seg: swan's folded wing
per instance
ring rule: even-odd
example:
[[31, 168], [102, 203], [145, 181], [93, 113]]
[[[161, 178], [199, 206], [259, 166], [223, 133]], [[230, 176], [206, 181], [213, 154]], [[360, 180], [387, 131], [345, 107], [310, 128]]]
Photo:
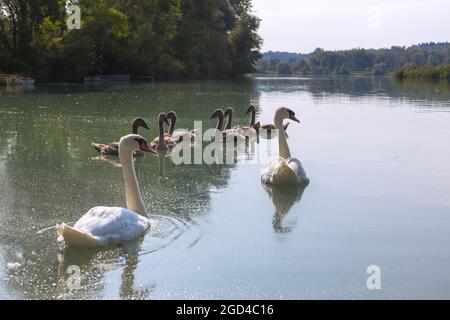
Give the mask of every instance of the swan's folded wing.
[[276, 169], [280, 164], [280, 163], [284, 163], [286, 161], [284, 159], [279, 157], [269, 162], [268, 166], [261, 171], [261, 181], [266, 184], [271, 184], [273, 181], [273, 175]]
[[192, 138], [192, 133], [186, 130], [177, 130], [173, 133], [172, 138], [173, 140], [178, 143], [186, 140], [191, 141], [193, 137]]
[[149, 227], [149, 220], [131, 211], [123, 208], [113, 207], [95, 207], [90, 210], [76, 222], [74, 228], [87, 232], [109, 243], [112, 243], [116, 241], [125, 241], [133, 239], [143, 234]]
[[119, 143], [115, 142], [108, 144], [104, 144], [94, 143], [94, 142], [90, 144], [99, 152], [106, 155], [118, 155], [118, 144]]
[[257, 137], [257, 133], [256, 129], [253, 128], [248, 126], [244, 126], [240, 125], [242, 126], [236, 127], [236, 132], [245, 138], [247, 137], [253, 139]]
[[222, 136], [223, 140], [228, 141], [228, 140], [235, 141], [245, 141], [245, 136], [242, 135], [239, 131], [240, 130], [232, 129], [227, 129], [223, 131], [222, 132]]
[[288, 166], [297, 174], [300, 183], [308, 183], [309, 181], [309, 179], [300, 160], [299, 160], [295, 158], [288, 158], [287, 161]]

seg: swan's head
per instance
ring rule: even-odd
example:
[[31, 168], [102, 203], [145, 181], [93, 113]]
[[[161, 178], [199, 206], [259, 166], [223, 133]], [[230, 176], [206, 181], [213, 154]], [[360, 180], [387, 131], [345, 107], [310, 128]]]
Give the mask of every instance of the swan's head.
[[141, 117], [138, 117], [134, 119], [132, 123], [133, 127], [137, 128], [141, 127], [146, 129], [150, 131], [150, 127], [147, 124], [145, 120]]
[[135, 151], [139, 150], [150, 153], [157, 154], [153, 149], [151, 149], [148, 143], [142, 136], [135, 134], [131, 134], [124, 136], [120, 139], [119, 144], [119, 153], [121, 149], [131, 153]]
[[251, 113], [256, 112], [256, 110], [255, 106], [251, 105], [250, 105], [247, 110], [246, 113], [247, 114]]
[[229, 116], [234, 114], [234, 112], [233, 108], [230, 107], [226, 109], [224, 114], [225, 116]]
[[301, 121], [297, 119], [295, 115], [295, 112], [288, 108], [283, 107], [279, 107], [281, 108], [278, 108], [275, 114], [275, 117], [281, 119], [289, 119], [299, 123]]
[[172, 122], [176, 120], [177, 116], [175, 112], [173, 111], [171, 111], [167, 113], [167, 119], [168, 119]]
[[158, 121], [159, 125], [161, 125], [165, 123], [168, 125], [169, 125], [168, 118], [166, 113], [163, 112], [158, 115]]
[[224, 117], [224, 113], [222, 109], [216, 109], [213, 113], [210, 118], [211, 120], [216, 118], [220, 118], [219, 119]]

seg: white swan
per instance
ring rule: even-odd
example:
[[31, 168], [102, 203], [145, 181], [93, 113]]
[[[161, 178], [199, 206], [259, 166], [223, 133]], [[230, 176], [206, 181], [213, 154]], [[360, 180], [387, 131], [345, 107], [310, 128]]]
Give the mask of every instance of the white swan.
[[112, 245], [135, 239], [143, 235], [150, 227], [150, 221], [148, 218], [140, 192], [134, 168], [133, 159], [133, 152], [136, 150], [141, 150], [146, 152], [155, 153], [149, 146], [146, 140], [139, 135], [131, 134], [121, 138], [119, 144], [119, 153], [125, 184], [127, 209], [118, 207], [95, 207], [91, 209], [77, 221], [73, 227], [63, 224], [57, 226], [58, 240], [60, 241], [64, 240], [67, 246], [71, 248], [92, 248]]
[[298, 159], [291, 157], [290, 151], [287, 143], [286, 134], [283, 125], [283, 119], [290, 119], [297, 122], [301, 122], [295, 117], [295, 113], [291, 110], [287, 108], [282, 107], [277, 109], [274, 119], [275, 128], [278, 130], [279, 150], [279, 157], [269, 163], [269, 165], [262, 171], [261, 178], [262, 182], [266, 184], [280, 185], [306, 183], [305, 184], [309, 183], [309, 179], [301, 163]]

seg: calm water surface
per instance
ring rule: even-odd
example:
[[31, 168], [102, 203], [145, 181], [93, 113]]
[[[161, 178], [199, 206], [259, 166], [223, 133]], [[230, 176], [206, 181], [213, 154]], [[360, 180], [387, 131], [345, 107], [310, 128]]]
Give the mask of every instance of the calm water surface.
[[[50, 299], [77, 298], [99, 299], [254, 298], [327, 298], [450, 298], [450, 87], [440, 84], [393, 83], [388, 78], [360, 78], [306, 79], [257, 78], [233, 82], [206, 82], [96, 87], [77, 85], [39, 85], [29, 90], [0, 88], [0, 298]], [[217, 106], [234, 105], [239, 123], [246, 123], [245, 109], [252, 103], [257, 106], [259, 121], [272, 122], [274, 110], [281, 104], [295, 110], [302, 123], [292, 123], [288, 131], [292, 154], [301, 159], [312, 183], [305, 189], [266, 189], [260, 183], [260, 170], [277, 152], [276, 144], [269, 148], [266, 141], [236, 151], [234, 165], [174, 165], [169, 158], [147, 156], [135, 162], [144, 200], [156, 226], [141, 241], [102, 251], [69, 251], [56, 241], [54, 226], [62, 222], [73, 223], [90, 208], [97, 205], [124, 206], [124, 182], [116, 158], [98, 158], [90, 142], [110, 142], [129, 132], [131, 118], [142, 114], [154, 130], [141, 133], [149, 139], [156, 136], [156, 116], [161, 111], [176, 110], [180, 127], [191, 128], [194, 120], [203, 120], [204, 128], [215, 127], [215, 122], [207, 119]], [[381, 267], [381, 290], [368, 291], [366, 270], [371, 264]], [[72, 265], [81, 267], [81, 288], [71, 291], [67, 286], [67, 268]]]

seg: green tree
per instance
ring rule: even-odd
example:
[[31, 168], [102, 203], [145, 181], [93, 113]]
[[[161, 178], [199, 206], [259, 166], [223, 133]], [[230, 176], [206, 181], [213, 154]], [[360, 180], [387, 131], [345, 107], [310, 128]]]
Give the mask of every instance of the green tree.
[[259, 51], [261, 40], [257, 33], [259, 19], [251, 14], [251, 0], [78, 0], [82, 15], [81, 30], [68, 30], [65, 23], [66, 15], [66, 0], [0, 0], [0, 59], [0, 70], [7, 72], [30, 72], [40, 79], [81, 81], [85, 75], [125, 73], [136, 75], [151, 75], [161, 79], [229, 77], [251, 72], [260, 57]]
[[292, 73], [290, 66], [287, 62], [283, 62], [278, 65], [278, 74], [283, 75], [291, 75]]

